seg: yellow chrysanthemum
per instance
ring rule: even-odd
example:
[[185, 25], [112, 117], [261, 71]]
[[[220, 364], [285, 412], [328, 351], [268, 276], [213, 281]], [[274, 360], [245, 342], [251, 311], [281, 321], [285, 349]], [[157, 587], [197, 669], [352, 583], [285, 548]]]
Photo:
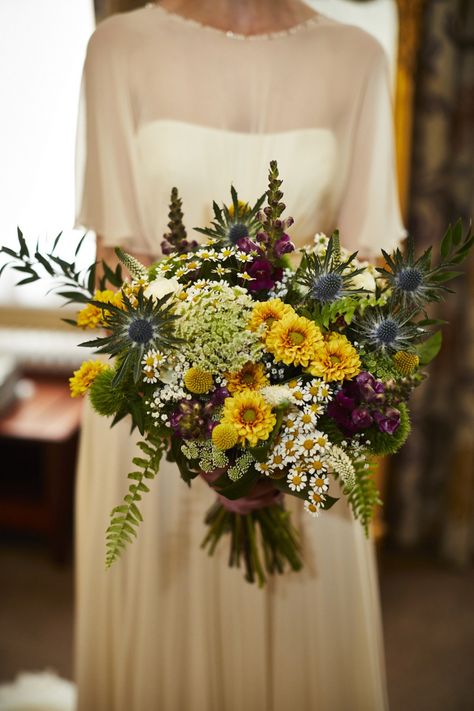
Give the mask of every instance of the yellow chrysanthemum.
[[308, 369], [312, 375], [323, 378], [326, 382], [339, 381], [355, 377], [361, 371], [361, 362], [358, 354], [356, 350], [344, 335], [335, 333], [331, 333], [325, 338], [324, 342], [317, 351], [315, 356]]
[[98, 361], [84, 361], [78, 370], [74, 371], [73, 375], [69, 380], [70, 389], [72, 398], [84, 395], [92, 384], [100, 372], [108, 369], [108, 366]]
[[[80, 327], [94, 329], [104, 326], [103, 313], [102, 309], [92, 304], [89, 304], [79, 312], [77, 316], [77, 325]], [[110, 303], [118, 307], [122, 307], [122, 295], [120, 291], [115, 293], [110, 290], [97, 290], [94, 294], [94, 300], [104, 303]]]
[[[250, 211], [250, 207], [248, 203], [241, 200], [238, 200], [238, 212], [239, 216], [243, 216], [244, 215], [248, 212]], [[227, 207], [229, 208], [228, 209], [229, 213], [232, 218], [234, 217], [234, 212], [235, 212], [233, 203]]]
[[257, 302], [254, 307], [252, 313], [249, 323], [250, 330], [257, 331], [263, 324], [265, 327], [265, 332], [268, 332], [276, 322], [289, 315], [295, 315], [293, 308], [279, 299], [275, 298], [265, 302]]
[[203, 394], [209, 391], [213, 386], [213, 381], [212, 374], [199, 368], [193, 367], [184, 374], [184, 384], [189, 391], [195, 394]]
[[248, 362], [242, 369], [237, 372], [226, 374], [227, 388], [230, 393], [240, 392], [247, 389], [252, 390], [258, 390], [268, 385], [269, 381], [265, 374], [264, 364]]
[[286, 316], [274, 324], [267, 337], [265, 344], [268, 351], [274, 355], [275, 359], [288, 365], [301, 365], [305, 367], [313, 360], [318, 349], [323, 343], [323, 338], [320, 330], [311, 320], [295, 315]]
[[247, 442], [252, 446], [256, 446], [259, 441], [268, 439], [268, 438], [276, 423], [276, 417], [271, 408], [261, 395], [257, 392], [246, 390], [233, 395], [225, 400], [221, 424], [228, 424], [233, 425], [237, 432], [239, 443], [243, 444]]
[[410, 375], [417, 368], [419, 364], [419, 357], [415, 354], [403, 351], [398, 351], [393, 357], [394, 362], [396, 368], [401, 375], [406, 376]]
[[236, 429], [233, 425], [225, 423], [220, 423], [212, 430], [212, 441], [216, 448], [220, 450], [226, 450], [230, 449], [236, 445], [238, 441], [238, 434]]

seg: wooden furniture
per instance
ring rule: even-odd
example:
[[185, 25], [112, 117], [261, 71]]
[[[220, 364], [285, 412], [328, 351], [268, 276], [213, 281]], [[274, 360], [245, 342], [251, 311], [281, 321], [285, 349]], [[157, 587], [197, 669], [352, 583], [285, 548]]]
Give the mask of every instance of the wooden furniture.
[[70, 398], [67, 380], [61, 377], [31, 377], [32, 396], [19, 402], [4, 416], [0, 418], [0, 528], [2, 532], [9, 531], [42, 534], [48, 541], [53, 558], [60, 562], [66, 559], [70, 552], [72, 536], [74, 475], [82, 402]]

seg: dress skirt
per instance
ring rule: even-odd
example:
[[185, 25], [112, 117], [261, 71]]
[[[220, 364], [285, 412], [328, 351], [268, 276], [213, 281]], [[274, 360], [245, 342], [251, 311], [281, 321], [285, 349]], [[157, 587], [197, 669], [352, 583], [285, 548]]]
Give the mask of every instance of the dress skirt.
[[105, 569], [105, 533], [111, 509], [120, 503], [128, 486], [127, 476], [137, 441], [124, 420], [111, 430], [107, 419], [96, 416], [87, 402], [84, 414], [77, 483], [77, 592], [76, 665], [80, 711], [385, 711], [387, 704], [378, 587], [373, 546], [342, 500], [315, 520], [303, 511], [302, 502], [293, 498], [287, 502], [303, 538], [304, 571], [274, 577], [263, 590], [244, 582], [242, 570], [227, 567], [225, 543], [212, 559], [199, 547], [206, 530], [202, 520], [215, 495], [201, 479], [188, 488], [174, 465], [165, 461], [140, 506], [144, 517], [137, 539], [109, 571]]

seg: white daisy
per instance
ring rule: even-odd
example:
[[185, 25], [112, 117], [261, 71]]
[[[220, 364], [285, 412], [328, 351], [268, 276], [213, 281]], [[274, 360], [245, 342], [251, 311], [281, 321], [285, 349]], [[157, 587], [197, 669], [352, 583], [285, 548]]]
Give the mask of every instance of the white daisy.
[[306, 486], [307, 480], [307, 475], [300, 473], [290, 472], [287, 477], [287, 481], [290, 489], [293, 491], [299, 491], [303, 490]]
[[272, 473], [271, 467], [269, 466], [268, 462], [256, 462], [255, 465], [255, 469], [259, 472], [268, 476]]
[[235, 254], [235, 250], [236, 251], [234, 247], [225, 247], [221, 249], [219, 253], [219, 257], [224, 260], [225, 260], [231, 257]]
[[323, 474], [319, 474], [310, 478], [310, 484], [311, 488], [319, 494], [322, 494], [328, 491], [329, 487], [329, 478]]
[[307, 513], [316, 518], [319, 514], [320, 507], [314, 504], [313, 502], [309, 501], [305, 501], [304, 504], [304, 508]]
[[236, 255], [237, 260], [241, 262], [241, 263], [245, 263], [252, 262], [254, 258], [252, 255], [245, 252], [238, 252]]
[[324, 495], [319, 493], [313, 489], [314, 490], [311, 490], [308, 497], [309, 501], [310, 502], [319, 507], [321, 507], [325, 500], [325, 496]]

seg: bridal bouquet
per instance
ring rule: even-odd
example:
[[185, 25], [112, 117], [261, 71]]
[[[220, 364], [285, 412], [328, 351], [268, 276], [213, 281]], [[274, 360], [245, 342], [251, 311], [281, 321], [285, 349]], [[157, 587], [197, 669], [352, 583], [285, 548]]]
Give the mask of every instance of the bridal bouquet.
[[3, 247], [26, 284], [39, 278], [40, 266], [51, 276], [61, 277], [60, 295], [83, 305], [72, 325], [85, 329], [104, 329], [82, 345], [111, 358], [87, 360], [70, 380], [73, 398], [87, 393], [95, 410], [115, 423], [127, 416], [142, 435], [129, 477], [131, 486], [122, 503], [113, 509], [107, 535], [107, 565], [111, 565], [136, 534], [141, 519], [140, 502], [158, 472], [162, 455], [175, 462], [186, 484], [200, 477], [216, 491], [216, 500], [206, 517], [208, 532], [203, 543], [212, 555], [222, 536], [228, 538], [230, 566], [244, 564], [246, 580], [263, 585], [268, 574], [302, 567], [298, 537], [285, 506], [285, 495], [300, 498], [308, 515], [315, 516], [336, 504], [336, 495], [345, 497], [366, 531], [379, 498], [373, 478], [374, 456], [396, 452], [410, 433], [408, 401], [411, 390], [424, 379], [423, 368], [440, 349], [441, 333], [426, 313], [427, 303], [440, 300], [448, 290], [446, 283], [460, 273], [451, 270], [465, 258], [474, 241], [470, 233], [463, 237], [461, 223], [449, 228], [442, 242], [440, 258], [433, 263], [431, 248], [417, 258], [409, 238], [406, 252], [382, 253], [385, 266], [377, 268], [343, 249], [337, 232], [330, 237], [319, 234], [292, 267], [290, 254], [296, 251], [288, 232], [294, 220], [281, 217], [285, 209], [276, 162], [270, 164], [268, 191], [252, 206], [239, 200], [233, 187], [230, 206], [215, 205], [211, 226], [197, 229], [205, 238], [201, 244], [188, 240], [177, 190], [172, 191], [169, 228], [162, 244], [163, 259], [147, 268], [118, 248], [116, 253], [131, 277], [124, 281], [121, 268], [103, 264], [103, 276], [96, 290], [96, 264], [82, 272], [56, 255], [57, 239], [51, 252], [30, 254], [21, 232], [19, 252]]

